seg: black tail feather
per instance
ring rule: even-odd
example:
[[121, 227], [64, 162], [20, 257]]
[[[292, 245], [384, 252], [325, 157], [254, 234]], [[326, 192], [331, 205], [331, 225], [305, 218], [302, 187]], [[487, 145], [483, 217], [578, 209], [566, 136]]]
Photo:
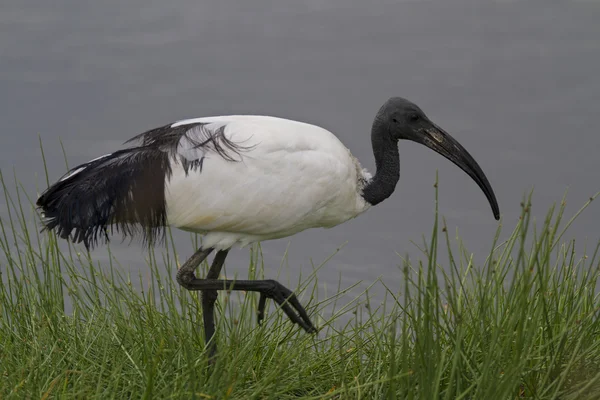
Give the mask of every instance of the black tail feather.
[[48, 188], [37, 200], [37, 206], [42, 210], [45, 229], [55, 230], [59, 237], [78, 243], [83, 242], [87, 248], [92, 248], [102, 239], [108, 243], [108, 233], [120, 232], [125, 236], [142, 235], [144, 242], [149, 245], [163, 237], [166, 225], [165, 182], [171, 172], [168, 153], [144, 147], [137, 147], [116, 152], [74, 168], [63, 178]]

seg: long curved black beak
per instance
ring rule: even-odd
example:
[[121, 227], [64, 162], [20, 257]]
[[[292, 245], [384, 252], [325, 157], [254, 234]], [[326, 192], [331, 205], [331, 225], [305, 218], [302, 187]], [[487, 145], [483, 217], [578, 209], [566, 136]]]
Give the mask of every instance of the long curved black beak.
[[451, 136], [441, 128], [429, 121], [427, 126], [421, 130], [421, 134], [414, 138], [416, 141], [426, 146], [440, 154], [452, 162], [464, 171], [474, 180], [484, 193], [491, 206], [495, 219], [499, 221], [500, 215], [499, 207], [492, 188], [486, 176], [478, 164], [465, 148]]

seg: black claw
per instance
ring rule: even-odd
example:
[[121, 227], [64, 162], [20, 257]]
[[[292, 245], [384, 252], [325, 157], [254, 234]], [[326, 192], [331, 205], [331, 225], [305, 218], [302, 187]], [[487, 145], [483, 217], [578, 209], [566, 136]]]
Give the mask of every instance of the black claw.
[[260, 297], [258, 306], [257, 319], [259, 325], [261, 325], [264, 318], [264, 314], [266, 303], [267, 297], [264, 293], [260, 293]]
[[261, 324], [264, 317], [264, 311], [267, 297], [273, 299], [282, 309], [291, 321], [297, 324], [309, 333], [316, 333], [317, 331], [305, 310], [293, 292], [278, 282], [273, 280], [269, 280], [271, 287], [267, 290], [261, 292], [261, 294], [258, 306], [258, 323]]

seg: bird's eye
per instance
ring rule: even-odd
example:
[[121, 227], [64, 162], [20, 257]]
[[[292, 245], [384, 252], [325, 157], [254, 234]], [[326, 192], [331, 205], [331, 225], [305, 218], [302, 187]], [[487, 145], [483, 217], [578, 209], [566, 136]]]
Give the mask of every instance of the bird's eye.
[[418, 121], [420, 118], [421, 117], [417, 114], [411, 114], [409, 117], [410, 121]]
[[391, 120], [395, 123], [397, 123], [398, 122], [396, 118], [394, 118]]

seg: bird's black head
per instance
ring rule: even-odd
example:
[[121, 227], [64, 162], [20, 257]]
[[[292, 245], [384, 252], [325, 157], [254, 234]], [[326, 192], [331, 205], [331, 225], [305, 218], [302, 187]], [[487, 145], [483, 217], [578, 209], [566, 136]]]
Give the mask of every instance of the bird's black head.
[[401, 139], [414, 140], [430, 121], [421, 109], [415, 104], [406, 99], [399, 97], [393, 97], [388, 100], [379, 110], [375, 119], [376, 123], [381, 126], [380, 133], [384, 133], [388, 134], [390, 138], [397, 141]]
[[442, 155], [451, 161], [465, 172], [475, 181], [485, 194], [491, 206], [495, 218], [499, 219], [499, 209], [495, 195], [487, 178], [477, 163], [465, 148], [440, 127], [433, 123], [417, 105], [406, 99], [399, 97], [392, 97], [379, 110], [374, 121], [373, 134], [380, 136], [380, 140], [396, 142], [401, 139], [410, 140], [424, 145]]

